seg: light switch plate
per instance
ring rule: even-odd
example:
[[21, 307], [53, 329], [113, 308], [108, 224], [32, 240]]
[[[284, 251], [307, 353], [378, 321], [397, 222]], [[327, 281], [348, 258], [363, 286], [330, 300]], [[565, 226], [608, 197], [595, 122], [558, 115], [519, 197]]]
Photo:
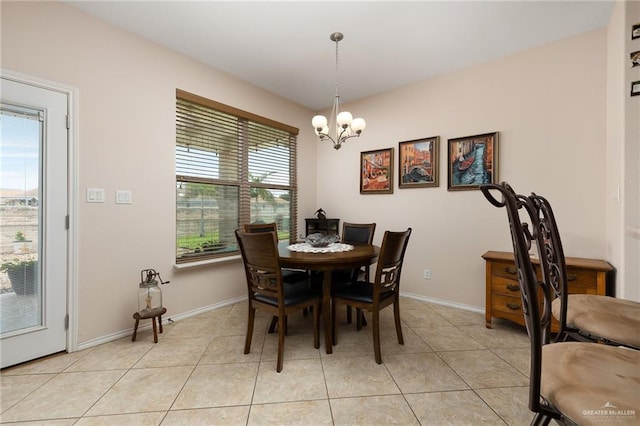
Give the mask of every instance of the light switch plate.
[[132, 192], [129, 190], [116, 190], [116, 204], [131, 204], [132, 202]]
[[89, 203], [104, 203], [105, 199], [104, 189], [100, 188], [87, 188], [87, 192], [86, 201]]

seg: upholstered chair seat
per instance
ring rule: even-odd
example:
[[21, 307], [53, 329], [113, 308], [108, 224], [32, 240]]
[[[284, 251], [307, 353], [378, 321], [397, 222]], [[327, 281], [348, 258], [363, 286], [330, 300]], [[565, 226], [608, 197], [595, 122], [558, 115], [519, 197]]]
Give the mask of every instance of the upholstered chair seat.
[[[639, 405], [640, 395], [628, 390], [637, 388], [640, 381], [640, 351], [604, 345], [578, 342], [562, 342], [542, 346], [542, 353], [541, 396], [562, 412], [566, 418], [579, 425], [601, 425], [605, 424], [626, 425], [637, 425], [640, 420]], [[637, 415], [629, 415], [634, 409]]]
[[[566, 324], [568, 328], [577, 330], [595, 340], [607, 340], [613, 343], [636, 348], [640, 348], [640, 303], [632, 301], [605, 296], [578, 294], [569, 294], [568, 299], [568, 306]], [[552, 302], [552, 310], [554, 317], [559, 318], [561, 309], [561, 299], [557, 298]]]

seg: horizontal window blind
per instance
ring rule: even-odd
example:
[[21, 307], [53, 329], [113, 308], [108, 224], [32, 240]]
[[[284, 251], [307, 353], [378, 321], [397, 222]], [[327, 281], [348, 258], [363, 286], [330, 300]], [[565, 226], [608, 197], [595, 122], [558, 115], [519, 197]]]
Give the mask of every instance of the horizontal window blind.
[[237, 251], [234, 230], [245, 223], [258, 222], [277, 222], [280, 240], [295, 240], [297, 201], [296, 155], [297, 129], [283, 124], [184, 92], [177, 90], [176, 113], [176, 215], [177, 219], [176, 260], [181, 262], [228, 255]]

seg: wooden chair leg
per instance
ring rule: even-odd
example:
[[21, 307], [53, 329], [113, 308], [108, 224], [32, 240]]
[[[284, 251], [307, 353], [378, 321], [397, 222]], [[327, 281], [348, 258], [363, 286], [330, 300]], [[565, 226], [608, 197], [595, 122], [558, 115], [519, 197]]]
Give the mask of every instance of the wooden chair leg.
[[139, 324], [139, 319], [136, 319], [133, 333], [132, 337], [132, 341], [134, 341], [136, 340], [137, 332]]
[[348, 305], [347, 306], [346, 310], [347, 314], [347, 324], [351, 324], [352, 322], [352, 307]]
[[283, 315], [278, 317], [278, 344], [277, 367], [277, 371], [278, 373], [282, 371], [283, 367], [284, 343], [286, 324], [286, 316]]
[[362, 321], [362, 326], [367, 326], [367, 322], [366, 317], [364, 314], [365, 311], [361, 310], [360, 309], [360, 313]]
[[337, 345], [337, 337], [336, 316], [336, 309], [337, 303], [334, 301], [331, 305], [331, 320], [332, 328], [331, 326], [332, 339], [332, 343], [333, 345]]
[[379, 311], [375, 309], [372, 313], [373, 329], [373, 342], [374, 348], [375, 360], [377, 364], [381, 364], [382, 362], [381, 356], [380, 341], [379, 318]]
[[278, 317], [274, 315], [272, 318], [268, 331], [269, 335], [270, 334], [274, 333], [277, 326], [278, 321]]
[[153, 331], [154, 343], [156, 343], [158, 342], [157, 329], [156, 321], [156, 317], [152, 317], [152, 323]]
[[402, 332], [399, 307], [399, 303], [397, 301], [393, 304], [394, 310], [394, 315], [396, 331], [398, 339], [398, 343], [404, 345], [403, 335]]
[[314, 339], [314, 347], [315, 349], [319, 349], [320, 345], [319, 328], [320, 323], [319, 318], [319, 310], [317, 306], [313, 309], [312, 315], [313, 313], [313, 317]]
[[255, 308], [250, 307], [248, 312], [248, 316], [247, 331], [245, 342], [244, 354], [248, 354], [250, 351], [251, 344], [254, 324], [255, 314]]

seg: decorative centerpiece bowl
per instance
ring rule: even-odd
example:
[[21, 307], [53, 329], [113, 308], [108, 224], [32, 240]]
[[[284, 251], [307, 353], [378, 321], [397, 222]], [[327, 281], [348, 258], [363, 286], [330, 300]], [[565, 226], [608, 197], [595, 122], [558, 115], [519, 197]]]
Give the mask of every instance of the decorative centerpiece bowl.
[[321, 233], [316, 233], [306, 236], [305, 242], [314, 247], [326, 247], [331, 244], [340, 241], [340, 237], [337, 235], [325, 235]]

